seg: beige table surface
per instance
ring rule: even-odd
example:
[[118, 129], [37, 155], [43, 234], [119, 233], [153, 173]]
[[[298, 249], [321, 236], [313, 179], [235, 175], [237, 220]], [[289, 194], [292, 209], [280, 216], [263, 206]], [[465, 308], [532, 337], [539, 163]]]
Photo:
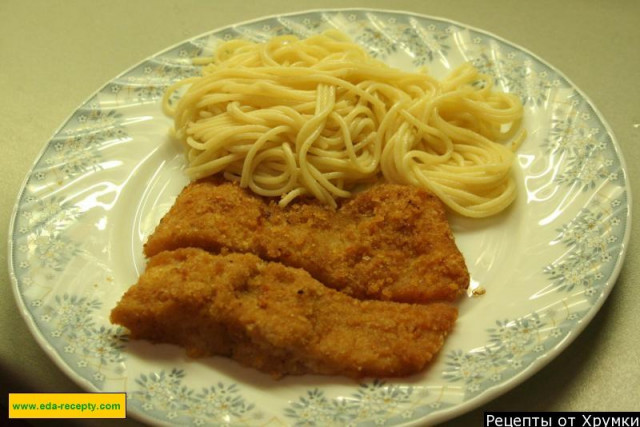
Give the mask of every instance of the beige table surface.
[[[222, 26], [266, 15], [318, 8], [365, 7], [411, 11], [455, 20], [493, 33], [530, 50], [558, 68], [593, 100], [615, 132], [628, 165], [628, 178], [634, 188], [639, 181], [640, 134], [640, 0], [597, 1], [528, 1], [488, 0], [442, 1], [399, 0], [387, 1], [311, 0], [243, 1], [168, 0], [156, 1], [128, 0], [92, 1], [67, 0], [0, 0], [0, 192], [2, 199], [0, 214], [0, 240], [7, 242], [10, 216], [22, 182], [41, 149], [66, 117], [99, 87], [135, 63], [175, 43]], [[624, 267], [610, 297], [590, 325], [569, 348], [529, 380], [483, 407], [447, 423], [456, 426], [481, 425], [484, 410], [586, 411], [640, 410], [640, 338], [638, 318], [640, 311], [640, 249], [636, 243], [640, 230], [634, 225]], [[7, 249], [4, 243], [0, 250], [0, 401], [5, 405], [9, 391], [67, 392], [82, 391], [51, 362], [30, 334], [16, 306], [7, 269]], [[96, 425], [137, 424], [131, 417], [126, 421], [90, 423]]]

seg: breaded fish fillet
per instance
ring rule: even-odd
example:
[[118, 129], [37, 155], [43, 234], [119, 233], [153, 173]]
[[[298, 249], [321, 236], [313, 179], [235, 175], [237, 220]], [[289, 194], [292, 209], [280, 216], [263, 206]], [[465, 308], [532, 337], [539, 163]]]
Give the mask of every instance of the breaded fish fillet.
[[277, 261], [289, 266], [302, 268], [323, 284], [357, 298], [423, 303], [440, 300], [453, 302], [469, 285], [469, 276], [463, 257], [457, 247], [447, 221], [444, 206], [436, 196], [424, 190], [409, 186], [386, 184], [376, 185], [345, 202], [336, 210], [323, 206], [316, 202], [297, 202], [283, 208], [229, 182], [221, 182], [215, 178], [193, 182], [185, 188], [148, 240], [144, 249], [148, 257], [163, 251], [184, 247], [197, 247], [218, 253], [232, 252], [253, 253], [266, 260]]
[[186, 248], [161, 253], [153, 257], [136, 285], [131, 287], [111, 313], [111, 321], [129, 328], [133, 338], [176, 344], [185, 347], [191, 356], [222, 355], [276, 376], [311, 373], [344, 375], [352, 377], [374, 376], [378, 377], [403, 376], [421, 371], [440, 349], [457, 316], [456, 308], [447, 303], [413, 304], [378, 301], [362, 301], [322, 285], [303, 270], [265, 261], [251, 254], [214, 255], [200, 249]]

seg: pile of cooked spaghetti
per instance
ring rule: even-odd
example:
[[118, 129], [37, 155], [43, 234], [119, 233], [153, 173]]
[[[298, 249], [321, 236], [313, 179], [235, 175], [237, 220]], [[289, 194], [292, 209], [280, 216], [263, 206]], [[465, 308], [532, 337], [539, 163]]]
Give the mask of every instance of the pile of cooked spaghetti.
[[374, 58], [340, 32], [332, 31], [305, 39], [288, 36], [276, 37], [264, 43], [236, 40], [221, 43], [212, 57], [197, 59], [202, 66], [202, 75], [175, 82], [165, 93], [163, 108], [174, 120], [174, 135], [185, 146], [188, 163], [187, 174], [194, 179], [220, 173], [263, 196], [279, 197], [282, 206], [301, 196], [311, 196], [334, 206], [337, 198], [349, 197], [357, 186], [382, 178], [390, 182], [426, 187], [433, 192], [452, 210], [466, 216], [482, 217], [501, 212], [515, 199], [516, 191], [511, 171], [523, 113], [522, 103], [515, 95], [494, 90], [492, 79], [466, 63], [440, 81], [422, 71], [408, 72], [393, 68]]

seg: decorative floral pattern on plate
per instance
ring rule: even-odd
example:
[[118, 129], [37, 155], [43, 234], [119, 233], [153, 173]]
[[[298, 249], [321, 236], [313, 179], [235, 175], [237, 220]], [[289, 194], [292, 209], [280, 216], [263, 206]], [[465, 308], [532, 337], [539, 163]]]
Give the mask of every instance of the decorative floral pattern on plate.
[[[532, 54], [491, 34], [441, 19], [398, 12], [353, 9], [306, 12], [262, 19], [221, 29], [187, 41], [143, 61], [103, 87], [71, 116], [52, 138], [28, 176], [18, 200], [11, 226], [10, 269], [18, 302], [35, 337], [63, 370], [89, 390], [127, 391], [129, 413], [151, 423], [226, 425], [394, 425], [412, 422], [431, 423], [464, 413], [494, 387], [512, 387], [568, 345], [567, 337], [592, 319], [616, 281], [629, 235], [630, 197], [622, 158], [612, 133], [593, 105], [562, 74]], [[185, 182], [182, 156], [168, 136], [170, 121], [162, 115], [159, 102], [166, 87], [174, 81], [200, 73], [190, 58], [210, 54], [219, 41], [239, 37], [262, 41], [279, 34], [309, 35], [339, 27], [377, 58], [402, 68], [426, 67], [439, 78], [466, 60], [495, 78], [496, 86], [520, 96], [525, 106], [525, 124], [529, 136], [519, 150], [517, 174], [520, 196], [513, 207], [496, 219], [467, 222], [451, 218], [456, 239], [469, 264], [474, 286], [481, 286], [487, 293], [461, 301], [459, 323], [435, 363], [423, 374], [396, 380], [365, 379], [360, 384], [346, 379], [308, 376], [275, 380], [221, 358], [190, 360], [176, 347], [129, 341], [125, 330], [108, 323], [109, 312], [143, 268], [142, 245]]]
[[185, 375], [183, 371], [174, 368], [169, 372], [163, 370], [149, 374], [141, 374], [135, 381], [138, 386], [129, 398], [135, 402], [140, 402], [142, 409], [149, 413], [155, 413], [176, 424], [182, 425], [192, 423], [196, 425], [229, 424], [234, 425], [247, 424], [255, 405], [246, 402], [236, 384], [227, 385], [220, 382], [215, 383], [200, 390], [195, 390], [182, 384], [182, 380]]

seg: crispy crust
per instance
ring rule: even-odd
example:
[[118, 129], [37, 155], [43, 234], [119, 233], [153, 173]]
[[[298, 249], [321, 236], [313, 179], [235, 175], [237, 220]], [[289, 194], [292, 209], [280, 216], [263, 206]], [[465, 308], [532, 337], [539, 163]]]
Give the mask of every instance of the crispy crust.
[[297, 202], [284, 209], [229, 182], [221, 182], [217, 179], [206, 179], [192, 183], [183, 190], [172, 208], [149, 238], [144, 249], [147, 256], [183, 247], [199, 247], [215, 253], [239, 252], [255, 254], [261, 258], [306, 270], [317, 280], [328, 286], [360, 299], [374, 299], [416, 303], [426, 303], [434, 301], [455, 301], [469, 285], [469, 275], [462, 255], [456, 245], [447, 221], [444, 206], [436, 196], [424, 190], [402, 185], [381, 184], [361, 193], [334, 210], [313, 202]]
[[288, 374], [334, 374], [355, 377], [373, 376], [378, 377], [405, 376], [421, 371], [440, 349], [457, 316], [456, 308], [447, 303], [413, 304], [379, 301], [362, 301], [324, 286], [303, 270], [265, 261], [252, 254], [215, 255], [200, 249], [187, 248], [159, 253], [152, 258], [137, 284], [128, 290], [111, 314], [111, 321], [129, 328], [133, 338], [176, 344], [185, 347], [191, 356], [224, 355], [277, 377]]

